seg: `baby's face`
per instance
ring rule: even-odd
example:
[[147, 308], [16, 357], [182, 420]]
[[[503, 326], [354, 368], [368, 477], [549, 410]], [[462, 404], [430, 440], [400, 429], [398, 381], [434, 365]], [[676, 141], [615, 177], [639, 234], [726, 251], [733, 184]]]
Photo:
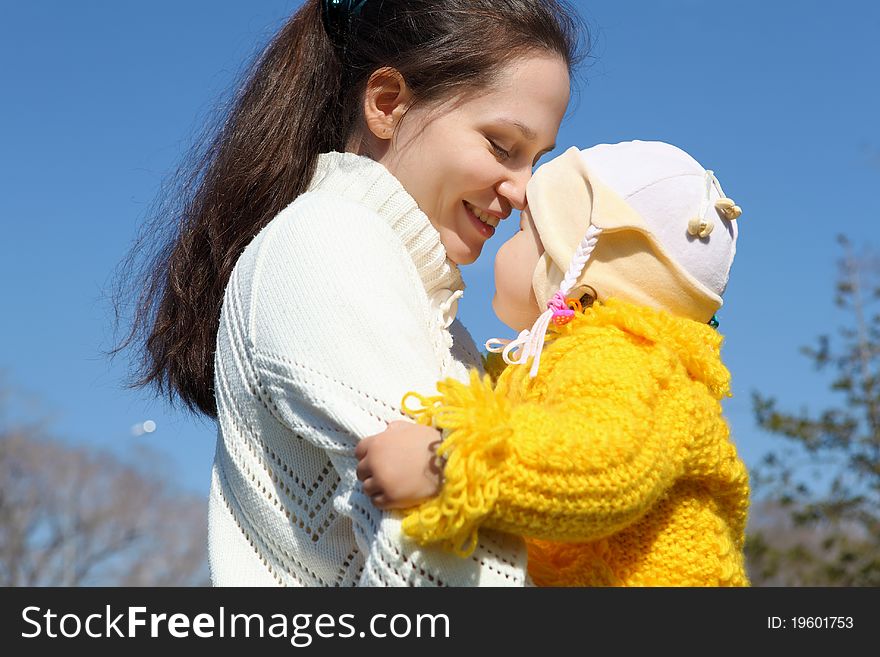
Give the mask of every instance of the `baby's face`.
[[532, 278], [539, 259], [545, 252], [528, 208], [521, 212], [520, 230], [500, 247], [495, 260], [495, 284], [496, 290], [493, 302], [493, 309], [498, 318], [508, 326], [517, 331], [531, 327], [541, 312], [532, 287]]

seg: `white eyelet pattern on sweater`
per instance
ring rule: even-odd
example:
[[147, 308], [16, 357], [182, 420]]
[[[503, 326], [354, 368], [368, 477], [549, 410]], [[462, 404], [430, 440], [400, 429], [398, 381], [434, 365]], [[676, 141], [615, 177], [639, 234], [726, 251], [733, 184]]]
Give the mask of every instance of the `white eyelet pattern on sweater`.
[[354, 448], [359, 438], [381, 431], [389, 421], [404, 418], [399, 405], [405, 391], [435, 393], [435, 382], [450, 375], [465, 381], [467, 367], [479, 367], [478, 350], [460, 322], [453, 321], [463, 284], [457, 268], [448, 261], [436, 230], [395, 178], [381, 164], [350, 154], [322, 154], [310, 190], [285, 209], [259, 234], [240, 257], [226, 289], [217, 341], [215, 384], [219, 430], [209, 501], [209, 559], [214, 585], [369, 586], [522, 586], [525, 582], [525, 547], [519, 538], [483, 531], [479, 547], [469, 560], [419, 546], [401, 536], [398, 514], [379, 512], [362, 491], [355, 474]]

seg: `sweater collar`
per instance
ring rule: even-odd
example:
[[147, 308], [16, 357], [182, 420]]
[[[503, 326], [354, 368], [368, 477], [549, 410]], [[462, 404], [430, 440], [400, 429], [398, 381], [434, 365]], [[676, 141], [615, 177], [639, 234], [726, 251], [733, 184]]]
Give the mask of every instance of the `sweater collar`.
[[308, 190], [322, 190], [362, 204], [383, 218], [398, 236], [414, 263], [427, 293], [432, 295], [442, 290], [458, 291], [463, 289], [464, 285], [458, 267], [448, 259], [439, 234], [413, 198], [383, 165], [371, 159], [351, 153], [330, 152], [319, 155], [314, 176]]

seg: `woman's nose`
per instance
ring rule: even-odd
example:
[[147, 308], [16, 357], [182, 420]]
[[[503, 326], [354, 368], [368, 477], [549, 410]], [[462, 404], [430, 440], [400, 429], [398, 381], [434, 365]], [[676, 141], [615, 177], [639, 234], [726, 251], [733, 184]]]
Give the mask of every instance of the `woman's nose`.
[[508, 175], [499, 184], [497, 188], [498, 194], [507, 199], [514, 209], [521, 211], [526, 206], [526, 187], [532, 174], [531, 168], [525, 168], [515, 171], [510, 171]]

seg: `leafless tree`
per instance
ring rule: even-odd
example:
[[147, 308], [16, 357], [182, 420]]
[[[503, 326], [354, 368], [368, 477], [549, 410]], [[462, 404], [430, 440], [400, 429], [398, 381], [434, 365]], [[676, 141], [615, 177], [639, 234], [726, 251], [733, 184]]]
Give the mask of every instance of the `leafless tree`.
[[[143, 451], [136, 463], [126, 463], [116, 455], [52, 438], [40, 424], [12, 423], [0, 412], [0, 586], [91, 586], [195, 586], [208, 584], [206, 561], [206, 501], [197, 495], [184, 493], [161, 475], [155, 456]], [[0, 389], [0, 411], [6, 395]]]

